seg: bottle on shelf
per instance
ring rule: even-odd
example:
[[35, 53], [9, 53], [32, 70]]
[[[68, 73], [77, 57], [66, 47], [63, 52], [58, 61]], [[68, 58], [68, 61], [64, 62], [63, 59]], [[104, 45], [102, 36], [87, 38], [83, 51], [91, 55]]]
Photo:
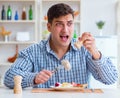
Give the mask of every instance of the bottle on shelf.
[[26, 20], [26, 9], [27, 8], [23, 7], [22, 14], [22, 20]]
[[15, 14], [14, 19], [17, 20], [19, 19], [18, 12], [16, 10]]
[[1, 12], [1, 20], [6, 20], [6, 15], [5, 6], [3, 4]]
[[77, 35], [76, 30], [74, 30], [73, 38], [76, 39], [77, 39], [78, 36]]
[[12, 18], [12, 11], [10, 5], [8, 5], [7, 14], [7, 20], [11, 20]]
[[32, 5], [30, 5], [29, 12], [29, 20], [32, 20], [33, 18], [33, 14]]

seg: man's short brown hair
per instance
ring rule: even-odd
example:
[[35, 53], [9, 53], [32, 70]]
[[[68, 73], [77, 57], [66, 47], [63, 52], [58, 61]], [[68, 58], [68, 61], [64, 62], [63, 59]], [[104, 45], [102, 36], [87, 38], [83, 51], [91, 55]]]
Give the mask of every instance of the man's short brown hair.
[[60, 3], [56, 4], [50, 7], [47, 13], [48, 21], [50, 23], [52, 23], [53, 19], [56, 18], [61, 17], [59, 16], [64, 16], [69, 14], [73, 14], [72, 15], [74, 19], [74, 12], [72, 8], [68, 5], [63, 3]]

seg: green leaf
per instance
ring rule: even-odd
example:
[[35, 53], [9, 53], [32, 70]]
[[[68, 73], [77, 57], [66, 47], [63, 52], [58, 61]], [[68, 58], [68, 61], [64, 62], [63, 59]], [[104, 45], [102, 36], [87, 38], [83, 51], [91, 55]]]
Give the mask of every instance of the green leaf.
[[96, 24], [98, 28], [98, 29], [102, 29], [105, 24], [105, 22], [103, 21], [98, 21], [100, 22], [96, 22]]

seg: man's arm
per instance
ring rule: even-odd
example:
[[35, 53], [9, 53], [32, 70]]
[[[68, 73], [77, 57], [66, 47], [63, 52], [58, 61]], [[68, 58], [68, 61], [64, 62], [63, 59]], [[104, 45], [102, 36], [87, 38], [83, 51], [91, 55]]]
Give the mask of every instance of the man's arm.
[[101, 54], [101, 59], [97, 60], [94, 60], [91, 55], [91, 58], [90, 55], [87, 59], [87, 64], [89, 68], [90, 71], [96, 80], [98, 80], [103, 83], [105, 84], [109, 84], [107, 85], [115, 83], [118, 78], [118, 73], [116, 68], [113, 64], [109, 58], [105, 57]]
[[87, 64], [89, 68], [90, 71], [96, 79], [104, 83], [105, 84], [110, 84], [114, 83], [117, 79], [118, 78], [118, 74], [116, 69], [115, 67], [109, 58], [103, 56], [98, 50], [96, 46], [94, 37], [88, 32], [85, 32], [85, 34], [84, 32], [79, 40], [84, 40], [83, 44], [84, 46], [88, 51]]
[[19, 75], [22, 76], [23, 80], [22, 78], [22, 84], [21, 84], [23, 88], [33, 86], [34, 84], [34, 79], [37, 73], [33, 72], [33, 67], [31, 59], [30, 61], [30, 56], [28, 59], [28, 54], [22, 53], [20, 53], [18, 58], [17, 58], [15, 62], [5, 74], [4, 81], [4, 83], [7, 87], [12, 88], [14, 87], [14, 79], [13, 79], [15, 75]]

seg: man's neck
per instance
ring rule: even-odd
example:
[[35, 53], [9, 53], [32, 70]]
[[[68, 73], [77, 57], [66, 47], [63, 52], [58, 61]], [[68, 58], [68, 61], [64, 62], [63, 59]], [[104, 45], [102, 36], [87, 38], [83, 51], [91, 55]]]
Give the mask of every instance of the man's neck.
[[54, 43], [51, 41], [50, 40], [50, 45], [51, 49], [55, 52], [58, 58], [60, 59], [69, 51], [70, 47], [71, 46], [66, 47], [62, 47], [58, 45], [54, 45], [56, 44]]

